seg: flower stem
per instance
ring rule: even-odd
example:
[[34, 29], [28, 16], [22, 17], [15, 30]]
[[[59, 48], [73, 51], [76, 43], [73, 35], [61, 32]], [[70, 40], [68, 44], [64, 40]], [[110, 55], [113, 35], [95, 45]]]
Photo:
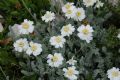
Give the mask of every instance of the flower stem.
[[25, 3], [24, 0], [21, 0], [23, 4], [23, 5], [25, 8], [33, 18], [37, 23], [37, 20], [34, 15], [33, 16], [30, 10]]
[[5, 73], [4, 72], [1, 66], [0, 65], [0, 69], [6, 79], [7, 80], [9, 80]]

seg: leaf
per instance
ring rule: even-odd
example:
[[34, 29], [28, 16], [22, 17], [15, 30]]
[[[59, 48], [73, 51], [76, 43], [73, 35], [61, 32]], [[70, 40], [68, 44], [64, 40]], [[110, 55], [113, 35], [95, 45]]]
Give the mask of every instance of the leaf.
[[0, 49], [0, 64], [2, 65], [6, 65], [10, 64], [8, 65], [13, 64], [17, 64], [15, 57], [11, 55], [11, 54], [6, 51], [3, 50], [5, 49]]
[[30, 72], [23, 70], [21, 70], [21, 73], [27, 76], [31, 76], [34, 75], [34, 72]]
[[19, 80], [37, 80], [37, 75], [32, 75], [30, 76], [24, 76]]

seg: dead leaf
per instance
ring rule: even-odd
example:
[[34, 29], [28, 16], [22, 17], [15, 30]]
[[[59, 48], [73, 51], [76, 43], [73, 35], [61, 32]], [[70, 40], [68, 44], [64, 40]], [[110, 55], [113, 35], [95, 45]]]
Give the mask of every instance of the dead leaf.
[[0, 45], [7, 45], [13, 40], [10, 38], [6, 38], [8, 39], [0, 40]]

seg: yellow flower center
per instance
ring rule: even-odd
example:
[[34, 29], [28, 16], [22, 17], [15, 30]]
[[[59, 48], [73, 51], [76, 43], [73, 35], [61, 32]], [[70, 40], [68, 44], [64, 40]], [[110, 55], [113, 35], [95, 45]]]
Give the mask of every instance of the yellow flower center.
[[70, 28], [69, 30], [69, 27], [66, 26], [62, 29], [66, 32], [69, 32]]
[[25, 29], [28, 29], [29, 28], [29, 24], [27, 23], [22, 23], [22, 27]]
[[59, 43], [62, 41], [60, 37], [56, 37], [55, 40], [58, 44]]
[[58, 57], [57, 56], [53, 56], [52, 59], [53, 62], [57, 62], [58, 61]]
[[65, 5], [66, 10], [67, 9], [70, 9], [71, 5], [69, 4]]
[[82, 30], [83, 34], [87, 35], [88, 33], [89, 35], [89, 33], [88, 29], [84, 29]]
[[36, 51], [37, 49], [37, 45], [36, 47], [33, 43], [31, 47], [32, 51]]
[[74, 74], [74, 70], [73, 69], [69, 69], [67, 72], [68, 76], [72, 76]]
[[78, 17], [82, 15], [80, 14], [82, 13], [78, 12], [76, 14]]
[[71, 10], [67, 10], [67, 14], [71, 14], [73, 12]]
[[24, 43], [22, 42], [20, 42], [19, 45], [19, 47], [24, 47]]
[[112, 76], [115, 77], [119, 76], [119, 73], [117, 71], [113, 71], [115, 72], [112, 72]]

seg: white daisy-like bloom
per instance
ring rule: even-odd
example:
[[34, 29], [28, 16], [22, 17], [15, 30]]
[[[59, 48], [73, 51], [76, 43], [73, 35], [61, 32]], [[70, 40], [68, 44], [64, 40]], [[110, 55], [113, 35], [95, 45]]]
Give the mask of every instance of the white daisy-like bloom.
[[4, 29], [1, 23], [0, 24], [0, 32], [3, 32]]
[[61, 35], [64, 36], [68, 36], [72, 35], [72, 34], [75, 30], [74, 26], [73, 26], [70, 24], [63, 26], [61, 30]]
[[55, 67], [60, 67], [58, 66], [62, 65], [62, 63], [64, 59], [62, 55], [60, 54], [62, 53], [54, 53], [54, 54], [55, 55], [49, 54], [47, 58], [48, 58], [47, 63], [50, 65], [48, 66]]
[[77, 21], [82, 21], [85, 17], [85, 10], [82, 8], [77, 8], [75, 12], [75, 13], [74, 19]]
[[14, 33], [15, 37], [20, 35], [19, 28], [18, 27], [19, 25], [18, 24], [14, 24], [11, 28], [13, 33]]
[[33, 54], [35, 56], [39, 55], [40, 53], [41, 55], [42, 49], [42, 45], [37, 43], [31, 42], [29, 43], [30, 47], [27, 49], [26, 53], [29, 55]]
[[117, 68], [113, 67], [113, 68], [108, 70], [107, 73], [109, 79], [112, 80], [120, 80], [120, 72], [119, 68]]
[[50, 38], [50, 44], [54, 46], [56, 47], [54, 48], [60, 48], [61, 46], [61, 49], [66, 41], [64, 37], [62, 36], [54, 36]]
[[64, 76], [70, 80], [76, 80], [77, 78], [76, 74], [77, 75], [80, 73], [76, 70], [75, 66], [71, 66], [73, 67], [63, 68], [64, 73], [65, 71]]
[[98, 8], [103, 7], [104, 3], [100, 2], [102, 1], [97, 0], [96, 6], [94, 7]]
[[14, 44], [15, 51], [21, 52], [26, 51], [26, 50], [29, 46], [28, 42], [26, 38], [21, 39], [23, 38], [20, 39], [15, 42], [14, 42], [13, 46]]
[[75, 64], [77, 61], [73, 59], [73, 57], [68, 61], [66, 62], [70, 65], [75, 65]]
[[28, 21], [30, 20], [25, 19], [23, 23], [20, 23], [22, 24], [18, 26], [20, 34], [26, 34], [33, 33], [34, 29], [33, 21]]
[[98, 0], [83, 0], [84, 5], [87, 7], [93, 6], [96, 2]]
[[49, 11], [47, 11], [44, 16], [41, 17], [43, 21], [47, 22], [46, 23], [54, 20], [55, 18], [55, 14], [53, 12]]
[[66, 11], [65, 15], [68, 19], [73, 18], [74, 18], [76, 9], [72, 9], [74, 10], [67, 10], [67, 13]]
[[79, 38], [82, 40], [86, 40], [87, 43], [91, 43], [90, 42], [93, 38], [93, 33], [92, 35], [93, 29], [90, 25], [85, 25], [87, 26], [83, 25], [82, 25], [77, 29], [79, 33], [78, 34]]
[[66, 14], [64, 15], [69, 19], [74, 17], [75, 16], [75, 12], [76, 8], [73, 4], [75, 3], [67, 3], [62, 7], [62, 11]]
[[120, 39], [120, 32], [117, 37]]
[[66, 3], [62, 8], [62, 10], [65, 14], [68, 10], [74, 10], [75, 8], [74, 3], [68, 3], [70, 2]]

